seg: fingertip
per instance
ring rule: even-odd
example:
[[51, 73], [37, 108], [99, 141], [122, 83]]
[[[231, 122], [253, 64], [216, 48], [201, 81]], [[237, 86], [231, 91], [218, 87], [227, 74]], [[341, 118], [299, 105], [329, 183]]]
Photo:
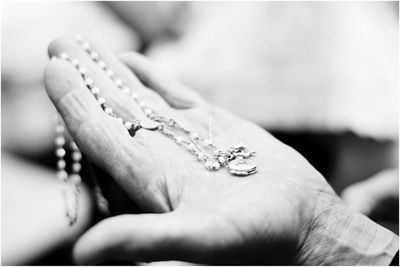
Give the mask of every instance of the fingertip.
[[49, 58], [58, 54], [62, 44], [63, 44], [65, 38], [59, 37], [55, 39], [48, 45], [48, 54]]
[[365, 189], [358, 185], [352, 185], [347, 188], [341, 193], [341, 197], [348, 207], [356, 211], [368, 216], [370, 213], [372, 209], [373, 204], [373, 200], [370, 195]]
[[82, 248], [79, 242], [79, 240], [75, 245], [73, 249], [73, 260], [76, 264], [77, 265], [81, 265], [85, 266], [90, 265], [96, 265], [100, 263], [106, 259], [103, 260], [103, 257], [100, 258], [100, 257], [103, 253], [98, 256], [94, 257], [89, 253], [87, 251], [86, 252], [84, 247]]
[[[76, 69], [72, 65], [65, 61], [56, 59], [50, 61], [46, 67], [44, 74], [45, 87], [50, 98], [56, 102], [59, 102], [62, 97], [70, 91], [77, 88], [82, 87], [82, 80], [79, 74]], [[51, 59], [54, 57], [59, 57], [62, 53], [66, 53], [74, 50], [73, 47], [77, 45], [73, 41], [66, 37], [58, 37], [51, 42], [48, 47], [48, 54]]]
[[144, 57], [144, 56], [137, 52], [133, 51], [127, 51], [129, 52], [124, 52], [119, 55], [118, 58], [124, 62], [126, 61], [135, 60], [140, 60], [148, 62], [148, 59]]
[[196, 106], [204, 104], [204, 101], [197, 93], [169, 77], [164, 73], [154, 64], [143, 55], [135, 52], [126, 52], [128, 53], [121, 54], [119, 58], [145, 85], [159, 94], [171, 107], [179, 109], [185, 109], [192, 108]]
[[96, 125], [104, 123], [106, 121], [100, 119], [105, 117], [101, 110], [101, 107], [97, 104], [95, 99], [86, 86], [77, 70], [69, 63], [63, 60], [57, 60], [59, 59], [50, 61], [45, 69], [44, 78], [45, 87], [48, 95], [54, 105], [65, 121], [69, 130], [74, 131], [79, 130], [82, 123], [86, 123], [92, 128]]
[[[155, 74], [160, 72], [157, 70], [155, 65], [150, 62], [146, 57], [141, 54], [136, 52], [130, 51], [131, 52], [126, 52], [120, 55], [119, 59], [135, 73], [144, 84], [146, 84], [150, 83], [152, 79], [154, 79]], [[158, 76], [157, 79], [159, 78]]]
[[74, 42], [67, 37], [59, 37], [55, 39], [48, 45], [48, 55], [50, 59], [53, 56], [55, 56], [64, 51], [66, 51], [66, 49], [72, 45], [74, 45]]
[[96, 247], [92, 240], [93, 235], [89, 233], [93, 230], [91, 229], [81, 237], [75, 244], [73, 248], [73, 259], [77, 265], [93, 265], [97, 262], [98, 262], [102, 261], [98, 258], [102, 255], [104, 255], [104, 253], [100, 253], [94, 254], [93, 251], [95, 251]]
[[104, 261], [110, 258], [116, 258], [117, 253], [114, 253], [116, 247], [122, 252], [128, 231], [125, 226], [124, 220], [130, 216], [126, 215], [121, 215], [106, 219], [98, 223], [86, 232], [75, 244], [73, 250], [73, 260], [79, 265], [93, 265]]
[[79, 239], [75, 244], [73, 248], [72, 254], [73, 258], [73, 261], [78, 265], [89, 265], [90, 263], [86, 258], [84, 254], [82, 254], [81, 241], [81, 239]]

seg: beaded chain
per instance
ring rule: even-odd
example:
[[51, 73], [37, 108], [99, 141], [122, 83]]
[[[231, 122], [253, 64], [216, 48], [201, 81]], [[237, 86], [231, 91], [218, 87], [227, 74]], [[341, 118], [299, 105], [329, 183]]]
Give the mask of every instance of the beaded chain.
[[[72, 162], [70, 175], [66, 170], [66, 164], [65, 157], [66, 153], [65, 144], [66, 143], [64, 135], [65, 128], [62, 122], [61, 118], [58, 113], [57, 116], [56, 135], [55, 142], [56, 148], [55, 153], [57, 157], [57, 177], [59, 181], [64, 183], [68, 186], [64, 188], [63, 195], [65, 207], [66, 214], [65, 214], [69, 221], [69, 224], [72, 225], [76, 223], [78, 217], [79, 209], [80, 188], [81, 180], [80, 172], [81, 168], [80, 160], [82, 159], [82, 155], [74, 141], [69, 142], [71, 153]], [[71, 195], [69, 190], [72, 190], [72, 200], [70, 199]], [[69, 188], [68, 184], [72, 187]]]
[[[200, 137], [197, 133], [190, 130], [185, 127], [173, 118], [167, 118], [158, 114], [154, 111], [134, 92], [127, 86], [123, 82], [108, 66], [105, 61], [101, 59], [99, 53], [93, 50], [91, 44], [85, 40], [81, 36], [77, 36], [77, 41], [82, 47], [93, 61], [99, 66], [113, 82], [115, 86], [136, 102], [146, 116], [153, 121], [158, 122], [158, 126], [153, 128], [147, 128], [138, 120], [129, 121], [124, 119], [116, 114], [113, 110], [106, 102], [105, 98], [100, 95], [100, 88], [95, 85], [94, 81], [88, 74], [87, 69], [83, 67], [77, 59], [70, 58], [68, 54], [64, 52], [57, 56], [53, 56], [52, 60], [60, 59], [69, 62], [80, 74], [85, 84], [105, 113], [113, 118], [125, 127], [128, 132], [132, 135], [138, 130], [142, 128], [150, 130], [157, 130], [165, 136], [175, 141], [178, 145], [183, 146], [201, 162], [202, 162], [206, 169], [210, 171], [215, 171], [222, 167], [226, 167], [231, 174], [239, 176], [246, 176], [257, 172], [257, 165], [247, 158], [254, 156], [254, 151], [246, 152], [247, 147], [242, 143], [234, 146], [224, 151], [215, 146], [211, 141], [211, 136], [207, 139]], [[181, 132], [181, 135], [176, 134], [175, 132]]]
[[[113, 118], [125, 127], [133, 137], [136, 131], [142, 128], [149, 130], [157, 130], [165, 136], [175, 141], [178, 145], [183, 146], [201, 162], [210, 171], [215, 171], [222, 167], [226, 167], [231, 174], [238, 176], [246, 176], [257, 172], [257, 165], [252, 161], [248, 159], [256, 154], [254, 151], [246, 152], [247, 146], [241, 143], [223, 151], [213, 144], [211, 138], [211, 131], [208, 139], [202, 138], [197, 133], [190, 130], [185, 127], [173, 118], [167, 118], [158, 114], [149, 107], [139, 96], [123, 83], [107, 65], [105, 61], [101, 59], [99, 53], [93, 50], [91, 44], [85, 40], [81, 36], [77, 36], [76, 40], [82, 47], [94, 62], [100, 67], [119, 89], [135, 101], [148, 118], [158, 123], [157, 127], [150, 128], [142, 125], [141, 121], [137, 120], [130, 121], [126, 120], [114, 113], [112, 108], [107, 104], [105, 98], [100, 96], [100, 88], [95, 85], [94, 81], [88, 74], [87, 69], [83, 67], [77, 59], [70, 58], [68, 54], [64, 52], [57, 56], [53, 56], [51, 60], [63, 60], [69, 62], [80, 74], [85, 84], [105, 113]], [[64, 158], [66, 153], [63, 147], [65, 143], [64, 132], [64, 127], [59, 116], [56, 130], [57, 134], [56, 141], [56, 150], [58, 171], [57, 175], [60, 180], [67, 184], [72, 184], [74, 195], [74, 204], [72, 208], [68, 205], [67, 195], [64, 191], [66, 206], [66, 214], [71, 226], [76, 222], [79, 210], [79, 200], [81, 179], [79, 174], [81, 167], [80, 162], [82, 155], [79, 149], [73, 141], [70, 142], [72, 153], [72, 171], [69, 176], [65, 169], [66, 165]], [[108, 203], [102, 194], [98, 185], [95, 189], [96, 199], [99, 209], [108, 211]], [[175, 134], [180, 131], [182, 135]]]
[[[245, 160], [255, 155], [255, 151], [246, 152], [247, 145], [241, 144], [236, 145], [225, 151], [219, 149], [209, 140], [202, 138], [195, 132], [191, 131], [172, 118], [167, 118], [155, 113], [145, 102], [139, 99], [138, 95], [127, 86], [123, 82], [107, 65], [105, 61], [101, 59], [99, 53], [93, 50], [92, 46], [88, 41], [84, 40], [82, 36], [77, 36], [76, 40], [82, 47], [93, 61], [99, 66], [114, 83], [117, 87], [133, 99], [139, 106], [147, 117], [161, 124], [158, 127], [159, 132], [173, 140], [179, 145], [184, 145], [189, 152], [196, 156], [198, 160], [202, 162], [207, 169], [211, 171], [217, 170], [222, 166], [227, 166], [229, 173], [240, 176], [246, 176], [257, 171], [256, 165], [253, 162]], [[93, 80], [86, 76], [86, 72], [82, 73], [78, 68], [86, 84], [103, 108], [105, 112], [124, 124], [129, 131], [132, 125], [136, 131], [142, 127], [140, 121], [126, 122], [121, 118], [112, 113], [112, 109], [105, 104], [105, 100], [98, 97], [99, 89], [93, 86]], [[71, 61], [72, 64], [77, 63], [76, 59], [71, 60], [64, 53], [64, 59]], [[183, 132], [184, 135], [177, 135], [172, 130]], [[233, 164], [229, 164], [233, 159], [239, 159]], [[237, 165], [243, 166], [238, 168]]]
[[[76, 144], [72, 139], [69, 143], [69, 145], [71, 152], [71, 158], [72, 162], [70, 175], [66, 170], [66, 160], [65, 162], [66, 151], [65, 147], [66, 141], [64, 136], [65, 128], [61, 116], [57, 113], [56, 123], [55, 152], [57, 159], [57, 179], [65, 185], [62, 194], [63, 195], [65, 210], [65, 214], [68, 220], [70, 226], [74, 225], [77, 221], [79, 212], [79, 204], [81, 191], [80, 187], [82, 179], [80, 173], [82, 167], [80, 162], [82, 158], [82, 154]], [[93, 176], [93, 189], [95, 197], [95, 202], [97, 205], [97, 209], [102, 213], [106, 215], [110, 214], [107, 200], [106, 200], [98, 183], [97, 179]]]
[[[211, 160], [212, 156], [199, 145], [199, 141], [205, 146], [217, 153], [221, 153], [219, 149], [207, 140], [202, 138], [197, 134], [185, 128], [174, 119], [168, 119], [155, 113], [144, 101], [139, 99], [139, 96], [135, 93], [127, 86], [123, 82], [107, 65], [104, 60], [101, 59], [99, 53], [93, 50], [91, 44], [83, 39], [81, 36], [77, 36], [76, 40], [87, 53], [90, 57], [106, 74], [114, 83], [118, 88], [132, 98], [139, 106], [147, 117], [161, 124], [157, 129], [163, 134], [173, 140], [180, 145], [185, 145], [188, 151], [195, 155], [199, 160], [203, 162], [206, 168], [210, 170], [217, 170], [226, 160], [221, 156], [221, 162]], [[183, 132], [191, 140], [185, 140], [184, 136], [177, 136], [173, 131], [168, 130], [166, 126], [177, 129]], [[140, 128], [140, 122], [137, 120], [135, 130]], [[120, 121], [123, 119], [117, 117]], [[92, 89], [92, 93], [96, 96]], [[109, 114], [106, 109], [105, 112]], [[98, 92], [97, 88], [95, 92]], [[127, 122], [129, 126], [131, 124]]]

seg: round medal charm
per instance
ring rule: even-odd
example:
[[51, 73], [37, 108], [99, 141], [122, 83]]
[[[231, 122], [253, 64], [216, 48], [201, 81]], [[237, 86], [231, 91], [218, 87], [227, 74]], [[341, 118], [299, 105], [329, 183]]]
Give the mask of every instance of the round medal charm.
[[256, 163], [251, 160], [246, 159], [242, 158], [237, 158], [237, 159], [230, 161], [228, 165], [228, 169], [231, 174], [239, 176], [246, 176], [254, 173], [257, 171], [257, 167]]
[[140, 124], [141, 128], [148, 130], [152, 130], [150, 131], [156, 130], [160, 127], [160, 123], [155, 121], [148, 121], [145, 123], [142, 121], [140, 121]]

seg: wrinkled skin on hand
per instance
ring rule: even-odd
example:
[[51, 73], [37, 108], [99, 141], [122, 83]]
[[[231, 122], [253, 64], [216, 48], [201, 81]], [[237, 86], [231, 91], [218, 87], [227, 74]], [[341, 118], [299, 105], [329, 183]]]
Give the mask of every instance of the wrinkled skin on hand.
[[[188, 151], [157, 131], [141, 130], [132, 138], [123, 126], [103, 112], [73, 66], [62, 60], [51, 61], [46, 69], [45, 80], [48, 94], [63, 118], [69, 131], [84, 154], [113, 177], [132, 199], [150, 213], [135, 215], [123, 215], [104, 220], [85, 233], [77, 243], [74, 250], [74, 256], [78, 263], [87, 264], [113, 259], [144, 261], [179, 260], [198, 263], [221, 264], [245, 264], [298, 263], [299, 253], [306, 236], [313, 226], [313, 220], [320, 215], [315, 212], [318, 205], [333, 202], [338, 198], [321, 175], [297, 152], [276, 139], [263, 129], [226, 111], [208, 104], [194, 92], [163, 75], [142, 56], [132, 53], [117, 58], [101, 44], [91, 41], [92, 46], [114, 72], [156, 112], [176, 119], [186, 127], [195, 131], [204, 137], [208, 137], [208, 118], [212, 115], [214, 144], [223, 149], [240, 142], [247, 144], [250, 150], [256, 150], [256, 156], [252, 159], [258, 164], [258, 173], [245, 177], [232, 176], [225, 168], [210, 172]], [[125, 119], [140, 119], [144, 123], [151, 124], [136, 103], [121, 92], [75, 41], [68, 39], [57, 39], [49, 46], [49, 54], [54, 56], [66, 51], [71, 58], [77, 58], [100, 89], [100, 95], [104, 97], [115, 112]]]

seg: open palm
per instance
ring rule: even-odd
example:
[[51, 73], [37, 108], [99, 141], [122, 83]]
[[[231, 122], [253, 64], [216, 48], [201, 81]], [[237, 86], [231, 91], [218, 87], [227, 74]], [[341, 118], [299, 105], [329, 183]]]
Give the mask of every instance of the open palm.
[[[123, 215], [104, 220], [87, 232], [78, 242], [75, 248], [75, 257], [79, 263], [92, 263], [112, 258], [139, 261], [180, 260], [201, 263], [236, 264], [289, 263], [296, 262], [307, 232], [312, 225], [317, 205], [329, 198], [335, 200], [336, 196], [323, 178], [299, 153], [277, 140], [260, 127], [207, 103], [192, 91], [164, 76], [140, 55], [132, 53], [117, 58], [101, 44], [91, 41], [92, 46], [121, 80], [156, 112], [175, 119], [201, 136], [207, 137], [209, 116], [213, 118], [213, 143], [220, 148], [227, 148], [237, 143], [243, 142], [256, 152], [257, 173], [246, 177], [233, 176], [224, 168], [210, 172], [184, 147], [156, 131], [140, 129], [133, 138], [121, 124], [104, 113], [74, 67], [63, 61], [51, 61], [47, 68], [45, 78], [48, 93], [82, 152], [111, 175], [130, 196], [149, 213], [137, 215]], [[139, 119], [146, 125], [154, 124], [142, 112], [139, 106], [117, 87], [76, 42], [68, 39], [59, 39], [50, 44], [49, 55], [57, 55], [64, 52], [79, 60], [100, 89], [100, 93], [119, 116], [130, 120]]]

